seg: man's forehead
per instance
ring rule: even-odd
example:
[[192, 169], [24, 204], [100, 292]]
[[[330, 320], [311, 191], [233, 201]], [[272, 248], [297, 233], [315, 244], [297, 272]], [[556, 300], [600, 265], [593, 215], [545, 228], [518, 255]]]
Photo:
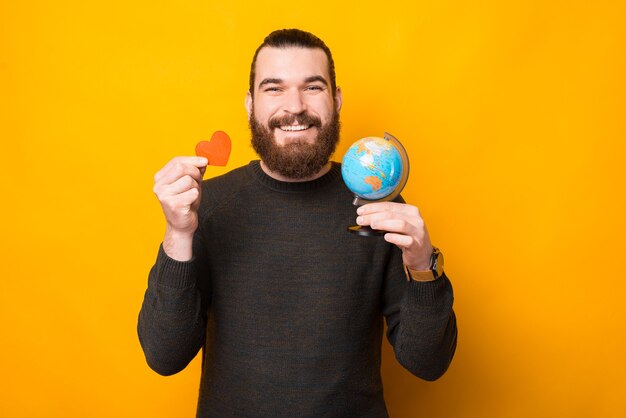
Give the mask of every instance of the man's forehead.
[[328, 59], [324, 51], [320, 48], [288, 47], [281, 48], [273, 47], [263, 47], [258, 53], [255, 65], [255, 85], [267, 78], [283, 79], [286, 78], [305, 78], [313, 76], [321, 76], [329, 83]]

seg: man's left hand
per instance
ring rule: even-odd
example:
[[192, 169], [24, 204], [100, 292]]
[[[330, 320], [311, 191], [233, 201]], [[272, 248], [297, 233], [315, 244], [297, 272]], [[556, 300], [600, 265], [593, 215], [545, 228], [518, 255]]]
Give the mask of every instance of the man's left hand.
[[412, 270], [428, 270], [430, 266], [430, 259], [433, 249], [425, 224], [417, 207], [408, 204], [391, 202], [367, 203], [357, 209], [357, 224], [370, 227], [377, 230], [389, 231], [383, 236], [385, 240], [399, 247], [402, 251], [404, 264]]

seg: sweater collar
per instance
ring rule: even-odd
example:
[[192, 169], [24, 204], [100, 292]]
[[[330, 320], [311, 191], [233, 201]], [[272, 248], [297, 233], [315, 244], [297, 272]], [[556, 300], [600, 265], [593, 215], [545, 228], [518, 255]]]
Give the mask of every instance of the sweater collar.
[[298, 193], [307, 192], [319, 189], [335, 181], [341, 177], [341, 168], [339, 163], [333, 162], [330, 170], [323, 176], [314, 180], [301, 182], [285, 182], [274, 179], [265, 173], [261, 167], [260, 160], [252, 160], [248, 166], [248, 170], [256, 180], [265, 186], [275, 191], [290, 193]]

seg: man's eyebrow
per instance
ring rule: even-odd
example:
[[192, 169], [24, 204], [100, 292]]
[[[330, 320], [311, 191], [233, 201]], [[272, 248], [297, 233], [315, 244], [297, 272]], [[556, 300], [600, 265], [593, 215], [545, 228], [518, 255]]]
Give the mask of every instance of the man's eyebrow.
[[284, 81], [282, 79], [274, 78], [267, 78], [263, 80], [262, 80], [259, 85], [259, 88], [267, 84], [280, 84]]
[[[328, 85], [327, 81], [323, 76], [319, 75], [314, 75], [316, 76], [311, 76], [304, 79], [305, 83], [320, 82], [326, 85]], [[283, 83], [284, 79], [274, 78], [266, 78], [260, 82], [258, 87], [260, 88], [268, 84], [279, 84]]]
[[305, 82], [309, 83], [314, 82], [320, 82], [326, 85], [328, 85], [328, 83], [326, 79], [322, 76], [320, 75], [316, 75], [314, 76], [306, 77]]

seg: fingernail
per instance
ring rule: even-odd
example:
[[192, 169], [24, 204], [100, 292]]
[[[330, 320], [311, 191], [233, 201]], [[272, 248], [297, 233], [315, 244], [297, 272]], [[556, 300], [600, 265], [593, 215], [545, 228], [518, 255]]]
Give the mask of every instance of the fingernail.
[[362, 214], [363, 214], [364, 209], [362, 207], [358, 207], [360, 208], [357, 208], [357, 214], [361, 215]]
[[363, 217], [360, 216], [356, 218], [356, 223], [360, 225], [361, 225], [361, 224], [363, 221]]

